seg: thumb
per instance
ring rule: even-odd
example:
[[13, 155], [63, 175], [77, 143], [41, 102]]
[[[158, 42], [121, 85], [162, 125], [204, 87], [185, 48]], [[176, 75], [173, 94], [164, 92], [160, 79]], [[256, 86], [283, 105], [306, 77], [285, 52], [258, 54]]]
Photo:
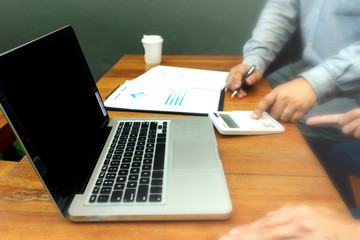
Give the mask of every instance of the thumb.
[[256, 70], [246, 79], [247, 86], [248, 85], [250, 86], [255, 84], [260, 81], [263, 77], [260, 71]]

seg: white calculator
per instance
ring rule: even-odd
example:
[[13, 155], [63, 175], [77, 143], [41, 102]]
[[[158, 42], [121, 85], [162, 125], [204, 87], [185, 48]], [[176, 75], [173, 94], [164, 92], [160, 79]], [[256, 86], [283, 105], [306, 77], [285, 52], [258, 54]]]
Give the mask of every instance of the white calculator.
[[251, 117], [252, 111], [240, 111], [224, 112], [220, 111], [216, 112], [209, 113], [209, 116], [212, 121], [214, 125], [221, 134], [228, 135], [259, 135], [270, 134], [281, 133], [285, 131], [284, 127], [267, 113], [265, 111], [257, 121]]

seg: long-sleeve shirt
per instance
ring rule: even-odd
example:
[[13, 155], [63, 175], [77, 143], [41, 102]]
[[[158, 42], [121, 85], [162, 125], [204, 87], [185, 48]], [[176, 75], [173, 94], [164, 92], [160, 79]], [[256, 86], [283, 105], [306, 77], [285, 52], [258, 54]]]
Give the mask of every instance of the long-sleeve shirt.
[[360, 93], [360, 5], [358, 1], [344, 0], [268, 0], [263, 10], [259, 20], [253, 32], [252, 38], [245, 44], [243, 53], [244, 57], [243, 63], [250, 65], [254, 64], [260, 72], [264, 72], [299, 25], [302, 38], [303, 50], [302, 58], [308, 66], [305, 72], [298, 74], [306, 79], [311, 84], [317, 95], [319, 104], [339, 94], [356, 95]]

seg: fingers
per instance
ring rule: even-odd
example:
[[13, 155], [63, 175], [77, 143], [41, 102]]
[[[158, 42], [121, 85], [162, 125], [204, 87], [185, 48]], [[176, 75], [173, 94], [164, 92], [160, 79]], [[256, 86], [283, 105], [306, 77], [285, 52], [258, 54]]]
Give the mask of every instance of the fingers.
[[293, 105], [289, 104], [289, 102], [280, 100], [279, 99], [278, 91], [275, 90], [266, 95], [259, 103], [255, 110], [254, 110], [252, 114], [252, 118], [256, 119], [260, 118], [261, 114], [264, 112], [269, 110], [272, 117], [276, 119], [278, 119], [284, 122], [295, 122], [299, 120], [303, 115], [303, 113], [297, 110]]
[[246, 73], [245, 66], [246, 65], [240, 64], [234, 67], [230, 70], [226, 80], [226, 84], [227, 88], [233, 91], [240, 87], [242, 78]]
[[279, 210], [269, 213], [264, 217], [252, 223], [244, 225], [234, 228], [225, 236], [221, 238], [221, 240], [239, 239], [237, 240], [245, 239], [259, 239], [263, 240], [270, 239], [274, 240], [287, 239], [298, 239], [308, 233], [312, 226], [313, 222], [308, 220], [303, 222], [303, 218], [298, 219], [299, 213], [303, 209], [307, 209], [304, 207], [288, 206]]
[[246, 79], [246, 82], [249, 86], [253, 85], [257, 82], [262, 78], [262, 74], [258, 71], [254, 71], [253, 75], [252, 75]]
[[312, 108], [317, 99], [315, 92], [311, 86], [306, 79], [302, 78], [298, 78], [287, 83], [281, 85], [277, 87], [271, 92], [262, 99], [253, 113], [253, 118], [257, 119], [263, 111], [270, 110], [271, 116], [284, 122], [291, 122], [293, 123], [299, 121], [303, 116], [306, 113]]
[[360, 108], [358, 108], [343, 114], [339, 114], [327, 115], [312, 117], [307, 120], [306, 123], [309, 126], [315, 126], [333, 124], [337, 124], [341, 126], [342, 128], [342, 132], [346, 135], [359, 139], [360, 139]]
[[297, 108], [297, 106], [295, 106], [289, 103], [284, 102], [280, 102], [271, 108], [271, 116], [276, 119], [278, 119], [283, 122], [288, 122], [295, 123], [299, 121], [304, 115], [307, 111], [302, 109], [303, 108]]
[[313, 117], [309, 118], [306, 122], [307, 125], [312, 126], [324, 125], [331, 124], [339, 124], [339, 121], [340, 117], [344, 114], [334, 114], [332, 115], [325, 115]]
[[[243, 64], [239, 64], [230, 70], [226, 80], [226, 87], [230, 90], [235, 91], [235, 90], [240, 88], [243, 77], [246, 75], [250, 68], [250, 66]], [[254, 85], [254, 84], [262, 79], [262, 75], [259, 71], [255, 69], [255, 70], [246, 80], [246, 84], [249, 86]], [[239, 98], [244, 98], [246, 95], [246, 91], [245, 93], [244, 89], [239, 89], [243, 91], [238, 92], [236, 96]]]
[[247, 95], [246, 91], [245, 91], [242, 89], [240, 89], [237, 94], [236, 93], [237, 98], [241, 99], [246, 97]]
[[354, 219], [350, 216], [325, 207], [314, 207], [303, 205], [298, 206], [289, 206], [268, 214], [264, 217], [252, 223], [233, 228], [228, 234], [221, 238], [221, 240], [247, 240], [251, 239], [272, 240], [296, 239], [300, 240], [315, 239], [335, 239], [337, 235], [347, 239], [357, 239], [358, 235], [358, 231], [354, 231], [354, 227], [357, 228], [358, 221]]
[[255, 110], [253, 111], [252, 116], [253, 119], [259, 119], [262, 113], [265, 111], [269, 110], [271, 106], [275, 103], [277, 94], [273, 92], [275, 91], [272, 91], [263, 98], [259, 103]]
[[338, 123], [342, 126], [344, 126], [356, 120], [356, 119], [360, 119], [360, 108], [356, 108], [346, 113], [340, 118]]
[[259, 73], [261, 72], [255, 69], [253, 73], [246, 79], [246, 84], [250, 86], [251, 86], [260, 81], [263, 77], [261, 73]]
[[344, 134], [355, 138], [360, 139], [360, 118], [352, 121], [344, 126], [343, 125], [342, 131]]

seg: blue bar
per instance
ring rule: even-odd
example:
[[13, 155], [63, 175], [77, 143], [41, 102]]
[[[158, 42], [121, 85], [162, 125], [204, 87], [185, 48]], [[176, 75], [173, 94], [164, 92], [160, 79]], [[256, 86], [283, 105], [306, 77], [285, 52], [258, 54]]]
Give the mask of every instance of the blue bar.
[[169, 105], [173, 105], [172, 104], [177, 95], [176, 93], [173, 98], [171, 100]]
[[164, 105], [167, 105], [168, 102], [174, 92], [174, 90], [173, 90], [167, 99]]
[[176, 106], [180, 97], [182, 91], [180, 91], [180, 93], [178, 95], [174, 104]]
[[180, 104], [179, 102], [179, 106], [181, 106], [184, 99], [187, 93], [187, 91], [186, 91], [181, 99]]

